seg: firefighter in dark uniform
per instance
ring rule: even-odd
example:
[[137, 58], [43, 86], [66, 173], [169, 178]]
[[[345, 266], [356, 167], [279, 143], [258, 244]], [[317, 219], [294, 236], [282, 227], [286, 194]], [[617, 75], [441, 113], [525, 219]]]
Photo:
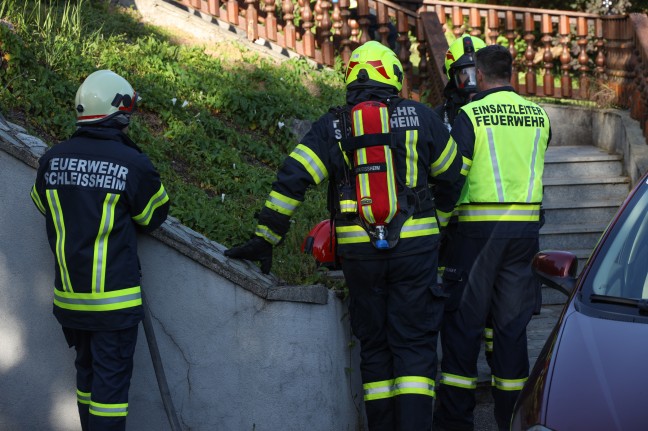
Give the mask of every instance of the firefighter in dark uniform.
[[492, 364], [492, 387], [496, 420], [500, 430], [508, 430], [514, 403], [529, 374], [526, 328], [535, 308], [537, 285], [531, 271], [531, 260], [538, 249], [544, 156], [551, 134], [548, 116], [542, 108], [516, 94], [510, 85], [512, 58], [505, 46], [491, 45], [477, 51], [475, 75], [480, 92], [461, 111], [454, 123], [451, 135], [461, 149], [465, 168], [468, 172], [457, 207], [457, 242], [461, 251], [454, 255], [456, 261], [449, 264], [466, 274], [451, 289], [442, 329], [442, 372], [435, 418], [435, 430], [474, 430], [475, 391], [477, 384], [477, 360], [485, 322], [488, 312], [492, 313], [494, 338]]
[[[353, 51], [346, 71], [347, 109], [333, 109], [316, 121], [279, 170], [271, 192], [259, 216], [256, 231], [251, 240], [226, 252], [226, 256], [260, 261], [263, 273], [270, 270], [273, 246], [277, 245], [288, 231], [290, 218], [304, 198], [307, 188], [329, 179], [337, 245], [350, 298], [349, 305], [352, 329], [361, 346], [361, 370], [369, 430], [404, 430], [419, 431], [431, 429], [437, 362], [436, 346], [445, 295], [436, 281], [439, 227], [435, 214], [435, 202], [429, 191], [428, 177], [438, 184], [437, 190], [445, 190], [460, 177], [461, 159], [458, 150], [438, 116], [429, 107], [414, 101], [401, 99], [397, 96], [402, 87], [403, 69], [394, 52], [376, 41], [369, 41]], [[384, 102], [390, 109], [391, 140], [398, 186], [399, 213], [395, 218], [402, 226], [388, 225], [390, 249], [379, 249], [373, 245], [374, 239], [360, 223], [354, 185], [355, 178], [349, 163], [350, 156], [341, 149], [346, 136], [345, 117], [350, 107], [368, 100]], [[448, 212], [453, 210], [457, 197], [439, 192], [436, 197], [436, 207]]]
[[125, 430], [128, 410], [128, 395], [139, 323], [143, 315], [136, 233], [152, 231], [165, 221], [169, 206], [169, 199], [158, 174], [148, 158], [125, 133], [138, 98], [137, 94], [125, 79], [109, 70], [100, 70], [89, 75], [79, 88], [76, 95], [77, 130], [69, 139], [54, 146], [41, 158], [31, 196], [39, 211], [45, 215], [47, 236], [56, 261], [55, 271], [53, 312], [62, 327], [67, 343], [76, 350], [77, 402], [83, 431]]

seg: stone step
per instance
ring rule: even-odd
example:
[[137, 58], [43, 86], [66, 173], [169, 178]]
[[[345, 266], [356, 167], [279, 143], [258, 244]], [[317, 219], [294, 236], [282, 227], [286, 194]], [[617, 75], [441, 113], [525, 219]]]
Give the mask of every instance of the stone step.
[[543, 204], [552, 204], [555, 202], [577, 201], [614, 200], [621, 200], [627, 196], [630, 186], [628, 177], [622, 176], [614, 177], [581, 177], [547, 178], [544, 182]]
[[602, 233], [607, 226], [607, 223], [579, 224], [572, 224], [565, 223], [561, 224], [545, 224], [540, 231], [540, 250], [546, 250], [550, 249], [557, 250], [592, 250], [596, 244]]
[[545, 211], [545, 224], [554, 224], [577, 220], [583, 223], [602, 223], [610, 221], [616, 213], [623, 200], [622, 198], [613, 198], [615, 199], [583, 201], [550, 201], [542, 204]]
[[554, 178], [577, 177], [594, 177], [598, 176], [613, 177], [623, 175], [623, 165], [621, 157], [616, 155], [610, 155], [606, 154], [604, 158], [603, 157], [593, 160], [586, 158], [579, 160], [564, 161], [548, 163], [545, 158], [545, 163], [543, 179]]

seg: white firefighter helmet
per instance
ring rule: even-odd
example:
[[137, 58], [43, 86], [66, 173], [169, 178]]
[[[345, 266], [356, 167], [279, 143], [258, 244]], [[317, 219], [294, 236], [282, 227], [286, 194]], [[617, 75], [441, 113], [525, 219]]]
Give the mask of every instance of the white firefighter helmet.
[[129, 117], [135, 110], [138, 96], [128, 81], [119, 75], [109, 70], [98, 70], [89, 75], [81, 85], [77, 91], [75, 99], [77, 122], [78, 126], [102, 123], [110, 119], [114, 119], [118, 125], [127, 126], [129, 122]]

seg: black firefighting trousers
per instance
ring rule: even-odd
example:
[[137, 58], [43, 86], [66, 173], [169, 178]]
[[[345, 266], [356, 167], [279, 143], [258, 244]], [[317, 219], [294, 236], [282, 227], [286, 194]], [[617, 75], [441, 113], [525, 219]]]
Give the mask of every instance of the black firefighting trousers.
[[138, 325], [126, 329], [111, 331], [86, 331], [63, 327], [63, 331], [69, 346], [75, 348], [76, 352], [75, 366], [77, 373], [77, 403], [83, 431], [124, 431], [126, 427], [126, 418], [128, 410], [128, 394], [133, 368], [133, 357], [137, 339]]
[[384, 260], [355, 260], [343, 259], [342, 265], [350, 297], [349, 308], [353, 333], [361, 343], [361, 372], [364, 392], [365, 410], [370, 431], [429, 431], [432, 425], [432, 415], [435, 393], [435, 375], [437, 367], [437, 341], [444, 299], [441, 287], [436, 283], [437, 261], [437, 251]]
[[491, 360], [492, 384], [496, 420], [499, 428], [508, 430], [513, 407], [529, 372], [526, 329], [536, 305], [537, 283], [531, 271], [531, 261], [538, 248], [538, 238], [471, 238], [457, 232], [452, 253], [448, 255], [447, 267], [454, 269], [444, 273], [444, 285], [450, 296], [446, 304], [441, 335], [442, 352], [441, 377], [434, 424], [450, 430], [474, 430], [475, 391], [478, 377], [477, 362], [487, 315], [491, 311], [493, 331], [493, 352]]

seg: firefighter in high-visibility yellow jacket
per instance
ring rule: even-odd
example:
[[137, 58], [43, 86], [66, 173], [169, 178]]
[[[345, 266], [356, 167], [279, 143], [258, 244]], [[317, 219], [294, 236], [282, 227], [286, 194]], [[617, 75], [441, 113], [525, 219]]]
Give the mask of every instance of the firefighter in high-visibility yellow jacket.
[[137, 231], [148, 232], [160, 226], [166, 218], [169, 206], [169, 198], [157, 172], [148, 158], [125, 133], [139, 97], [127, 80], [110, 70], [99, 70], [89, 75], [78, 89], [75, 102], [78, 129], [70, 138], [54, 146], [41, 157], [31, 196], [37, 208], [45, 217], [45, 226], [50, 246], [56, 259], [53, 312], [61, 326], [68, 345], [76, 350], [76, 398], [83, 431], [125, 431], [128, 411], [128, 395], [139, 323], [143, 317], [139, 262], [137, 252]]
[[458, 220], [455, 238], [457, 251], [447, 265], [458, 270], [454, 286], [449, 277], [445, 280], [450, 292], [441, 332], [442, 348], [441, 381], [435, 418], [435, 429], [474, 430], [473, 415], [477, 382], [477, 364], [487, 313], [491, 311], [493, 327], [492, 386], [496, 419], [500, 430], [508, 429], [514, 403], [528, 376], [529, 370], [526, 330], [536, 304], [537, 284], [531, 272], [531, 260], [538, 250], [544, 157], [551, 135], [549, 118], [541, 107], [519, 96], [510, 85], [512, 69], [512, 56], [504, 46], [490, 45], [476, 52], [475, 76], [479, 90], [470, 103], [462, 107], [453, 125], [451, 135], [461, 149], [466, 177], [456, 209]]

